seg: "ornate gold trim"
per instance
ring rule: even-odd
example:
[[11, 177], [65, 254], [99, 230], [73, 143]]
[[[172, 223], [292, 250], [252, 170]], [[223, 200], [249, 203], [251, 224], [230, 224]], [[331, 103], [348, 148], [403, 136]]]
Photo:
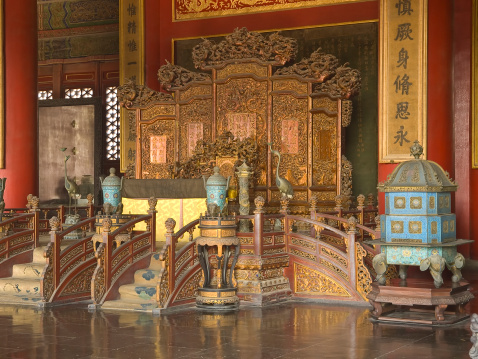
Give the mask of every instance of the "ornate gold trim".
[[[303, 9], [321, 6], [325, 6], [363, 2], [364, 0], [294, 0], [274, 1], [260, 1], [234, 2], [224, 2], [225, 6], [230, 6], [230, 8], [219, 8], [216, 1], [210, 0], [206, 0], [199, 2], [191, 0], [187, 1], [182, 1], [184, 5], [190, 12], [181, 14], [177, 8], [177, 0], [172, 0], [172, 21], [176, 22], [195, 19], [213, 18], [227, 16], [245, 15], [263, 12], [271, 12], [281, 10]], [[215, 4], [215, 10], [211, 9]], [[242, 9], [239, 5], [243, 5]]]
[[[399, 15], [391, 16], [398, 13], [394, 2], [380, 0], [380, 63], [379, 82], [380, 86], [379, 113], [379, 163], [385, 163], [402, 162], [410, 159], [409, 148], [414, 140], [418, 140], [424, 147], [424, 159], [428, 158], [426, 152], [427, 137], [427, 47], [428, 25], [428, 0], [420, 0], [413, 3], [413, 11], [406, 19], [402, 19]], [[404, 43], [394, 41], [400, 32], [398, 26], [411, 24], [414, 44], [406, 49], [406, 55], [410, 49], [408, 60], [408, 67], [405, 71], [402, 66], [395, 71], [398, 54], [404, 47]], [[404, 100], [406, 96], [394, 96], [393, 86], [401, 86], [405, 81], [411, 84], [406, 92], [411, 95]], [[400, 100], [407, 104], [408, 119], [396, 119], [397, 109]], [[409, 144], [403, 139], [408, 133]], [[399, 147], [392, 146], [399, 140]], [[397, 141], [393, 142], [396, 138], [395, 133], [398, 137]]]

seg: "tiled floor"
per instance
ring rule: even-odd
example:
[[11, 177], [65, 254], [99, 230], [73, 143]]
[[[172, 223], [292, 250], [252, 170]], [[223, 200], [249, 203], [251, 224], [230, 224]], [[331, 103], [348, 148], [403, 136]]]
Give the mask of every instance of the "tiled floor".
[[[226, 314], [207, 314], [193, 308], [157, 317], [147, 314], [132, 312], [109, 312], [105, 311], [89, 312], [86, 305], [78, 304], [42, 310], [22, 307], [0, 307], [0, 358], [43, 358], [54, 359], [87, 358], [143, 359], [158, 358], [242, 358], [246, 359], [263, 358], [299, 359], [316, 358], [364, 359], [377, 358], [395, 359], [400, 358], [469, 358], [468, 352], [471, 347], [469, 321], [446, 327], [407, 326], [375, 324], [369, 320], [369, 312], [366, 308], [298, 302], [289, 302], [265, 308], [242, 308], [237, 312]], [[472, 269], [465, 277], [478, 289], [478, 272]], [[478, 299], [472, 302], [472, 312], [478, 312]], [[478, 297], [477, 290], [473, 289], [474, 295]]]

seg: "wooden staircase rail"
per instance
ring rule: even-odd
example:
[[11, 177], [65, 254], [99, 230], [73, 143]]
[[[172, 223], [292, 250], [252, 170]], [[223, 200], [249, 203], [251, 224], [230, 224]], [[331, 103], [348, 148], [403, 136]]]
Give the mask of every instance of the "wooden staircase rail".
[[[11, 276], [13, 264], [20, 263], [24, 263], [31, 259], [33, 255], [33, 249], [39, 245], [39, 212], [35, 210], [30, 211], [32, 212], [16, 214], [11, 217], [0, 222], [0, 227], [1, 233], [5, 235], [0, 239], [0, 260], [1, 266], [0, 273], [0, 277], [7, 277]], [[22, 228], [15, 228], [15, 225], [20, 222], [24, 222], [27, 224]]]
[[[184, 226], [176, 232], [174, 230], [176, 223], [173, 218], [168, 218], [165, 223], [166, 228], [166, 232], [165, 236], [166, 242], [159, 255], [159, 259], [161, 260], [162, 268], [158, 277], [158, 281], [156, 286], [157, 300], [159, 308], [166, 308], [171, 302], [172, 297], [175, 293], [178, 278], [181, 278], [186, 268], [196, 261], [198, 252], [194, 250], [195, 245], [195, 241], [193, 237], [193, 232], [195, 228], [199, 223], [199, 219], [194, 220]], [[190, 243], [176, 253], [176, 245], [179, 239], [188, 232], [190, 236]], [[188, 257], [187, 255], [188, 250], [190, 252]], [[182, 260], [183, 255], [185, 259]]]
[[[97, 260], [97, 265], [91, 283], [91, 295], [95, 306], [103, 304], [105, 300], [111, 299], [115, 295], [119, 285], [118, 281], [123, 274], [131, 267], [144, 258], [153, 253], [156, 249], [156, 211], [150, 210], [147, 215], [138, 215], [112, 232], [110, 232], [111, 224], [111, 220], [107, 218], [103, 220], [102, 241], [96, 251], [95, 256]], [[131, 238], [117, 248], [113, 249], [115, 238], [120, 235], [124, 235], [126, 232], [130, 233]], [[134, 225], [145, 220], [147, 224], [146, 231], [140, 232], [133, 232]], [[132, 233], [137, 233], [134, 237]]]
[[[50, 230], [50, 241], [44, 251], [43, 255], [46, 260], [46, 265], [42, 274], [40, 289], [43, 296], [43, 302], [50, 303], [58, 299], [63, 289], [67, 286], [74, 275], [76, 275], [83, 269], [95, 263], [92, 239], [93, 233], [86, 235], [86, 228], [92, 228], [95, 222], [95, 217], [91, 217], [83, 220], [63, 231], [60, 231], [60, 221], [56, 216], [50, 219], [51, 232]], [[69, 234], [79, 229], [83, 229], [83, 238], [66, 248], [61, 250], [63, 239]], [[90, 294], [90, 290], [84, 291], [84, 284], [74, 290], [70, 289], [70, 295], [62, 300], [76, 300], [89, 298]]]

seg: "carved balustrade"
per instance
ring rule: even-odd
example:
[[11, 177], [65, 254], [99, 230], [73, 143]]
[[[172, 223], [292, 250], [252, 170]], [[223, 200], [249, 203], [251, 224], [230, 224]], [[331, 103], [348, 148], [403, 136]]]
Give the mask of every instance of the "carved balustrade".
[[[92, 239], [93, 233], [86, 237], [86, 228], [92, 228], [95, 222], [95, 217], [91, 217], [83, 220], [74, 225], [70, 226], [67, 230], [61, 231], [61, 223], [59, 217], [52, 217], [49, 221], [51, 229], [50, 234], [50, 240], [43, 254], [47, 264], [42, 274], [40, 288], [43, 298], [43, 303], [89, 299], [91, 291], [91, 280], [96, 264]], [[63, 249], [65, 236], [79, 229], [83, 229], [83, 235], [81, 239]]]
[[[150, 201], [150, 208], [147, 215], [133, 215], [131, 220], [116, 229], [112, 232], [110, 231], [112, 224], [111, 219], [105, 218], [102, 223], [102, 240], [97, 249], [95, 255], [97, 264], [93, 274], [91, 289], [91, 296], [94, 303], [93, 306], [101, 305], [104, 301], [116, 296], [123, 275], [134, 272], [134, 268], [139, 269], [147, 265], [151, 254], [156, 251], [156, 212], [154, 209], [156, 205], [156, 200]], [[132, 233], [132, 238], [115, 248], [115, 243], [118, 236], [122, 236], [126, 232]], [[143, 221], [146, 222], [146, 231], [132, 231], [135, 224]]]
[[[44, 234], [49, 233], [49, 220], [53, 217], [61, 218], [63, 223], [68, 212], [68, 208], [63, 205], [55, 206], [40, 206], [36, 205], [39, 210], [39, 233]], [[90, 201], [87, 205], [83, 206], [77, 206], [74, 210], [74, 214], [78, 213], [80, 216], [80, 218], [90, 218], [94, 216], [97, 211], [101, 209], [101, 206], [96, 206]], [[4, 210], [3, 215], [4, 218], [8, 218], [16, 214], [23, 213], [27, 213], [32, 209], [31, 197], [29, 196], [27, 205], [23, 208], [8, 208]], [[88, 230], [93, 231], [94, 224]]]
[[[195, 272], [198, 272], [199, 266], [198, 256], [196, 244], [193, 236], [194, 230], [199, 223], [199, 219], [192, 221], [175, 233], [174, 230], [176, 223], [173, 219], [169, 218], [165, 223], [166, 229], [166, 235], [165, 233], [166, 243], [160, 253], [159, 258], [162, 262], [162, 269], [159, 275], [157, 285], [157, 300], [159, 308], [164, 308], [172, 303], [178, 295], [177, 291], [189, 272], [194, 271], [194, 267], [198, 267]], [[189, 243], [184, 246], [179, 250], [177, 250], [178, 240], [183, 237], [186, 233], [189, 233]], [[189, 300], [191, 301], [195, 299], [194, 288], [189, 295], [182, 298], [178, 298], [178, 300]]]
[[6, 277], [11, 276], [12, 264], [26, 262], [32, 258], [33, 253], [33, 249], [39, 245], [39, 211], [35, 208], [28, 213], [21, 213], [15, 214], [8, 218], [0, 222], [0, 262], [1, 264], [0, 277]]

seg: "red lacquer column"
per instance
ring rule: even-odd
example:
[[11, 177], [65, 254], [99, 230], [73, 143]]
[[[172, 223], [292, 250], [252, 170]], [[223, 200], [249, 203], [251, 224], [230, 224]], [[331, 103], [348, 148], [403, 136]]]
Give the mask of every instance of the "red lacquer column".
[[4, 196], [6, 208], [19, 207], [24, 207], [26, 203], [26, 198], [29, 193], [38, 195], [37, 144], [37, 50], [38, 46], [37, 31], [37, 0], [26, 0], [18, 1], [4, 0], [4, 61], [5, 95], [4, 101], [5, 107], [5, 169], [0, 169], [0, 177], [6, 177], [7, 179]]

